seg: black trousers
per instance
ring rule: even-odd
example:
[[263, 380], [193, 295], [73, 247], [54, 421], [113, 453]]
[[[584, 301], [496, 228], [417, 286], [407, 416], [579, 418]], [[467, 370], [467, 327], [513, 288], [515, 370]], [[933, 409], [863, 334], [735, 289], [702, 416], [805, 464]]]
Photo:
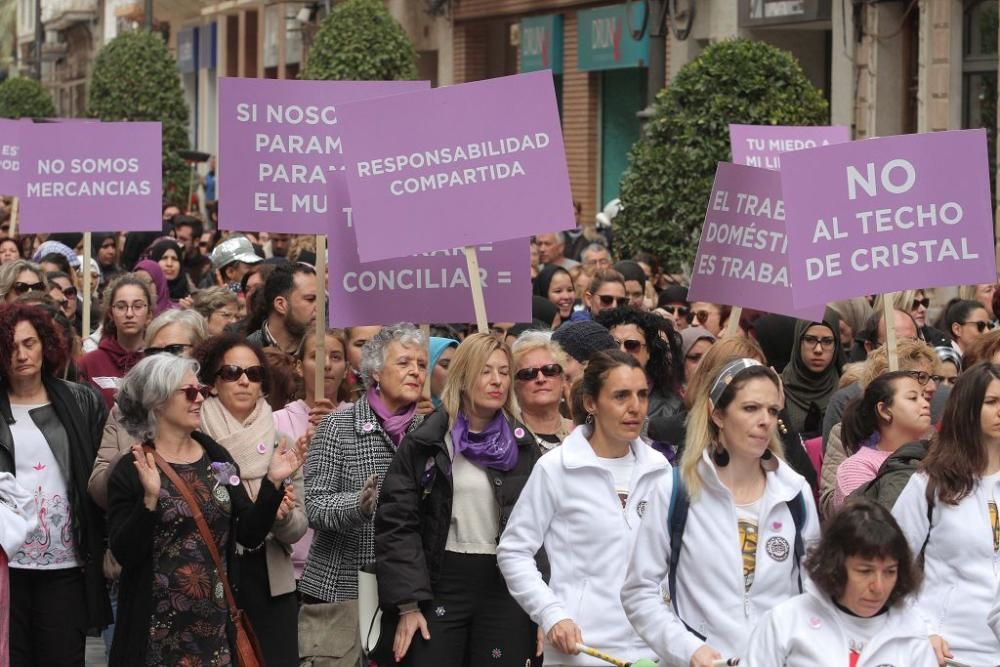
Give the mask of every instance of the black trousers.
[[431, 639], [425, 642], [419, 632], [415, 633], [405, 663], [411, 667], [524, 667], [536, 651], [536, 626], [510, 595], [494, 555], [471, 555], [446, 552], [440, 577], [434, 591], [434, 600], [425, 614]]
[[87, 607], [83, 572], [77, 568], [54, 570], [31, 570], [12, 568], [8, 571], [10, 575], [10, 667], [80, 667], [84, 666], [87, 624]]
[[295, 592], [271, 597], [267, 572], [265, 548], [255, 551], [245, 553], [239, 557], [239, 587], [236, 593], [237, 603], [246, 614], [260, 643], [265, 665], [269, 667], [298, 667], [298, 604]]

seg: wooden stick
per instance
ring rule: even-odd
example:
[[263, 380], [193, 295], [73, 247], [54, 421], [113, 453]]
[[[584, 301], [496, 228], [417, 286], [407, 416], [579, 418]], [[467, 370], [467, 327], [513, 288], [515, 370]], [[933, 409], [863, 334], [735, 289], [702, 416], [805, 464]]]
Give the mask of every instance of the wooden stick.
[[9, 236], [14, 237], [17, 233], [17, 229], [19, 214], [19, 197], [13, 197], [12, 202], [10, 216]]
[[[85, 232], [83, 236], [83, 251], [81, 261], [81, 268], [83, 276], [83, 300], [82, 323], [82, 337], [85, 338], [90, 335], [91, 311], [91, 281], [90, 260], [92, 249], [92, 232]], [[147, 306], [152, 310], [154, 303]]]
[[478, 332], [484, 334], [489, 334], [489, 328], [486, 311], [479, 266], [477, 251], [474, 246], [465, 246], [464, 251], [466, 257]]
[[738, 335], [739, 331], [739, 325], [742, 314], [742, 306], [733, 306], [729, 316], [725, 332], [724, 337], [732, 337]]
[[[898, 370], [897, 339], [894, 324], [894, 313], [893, 300], [895, 293], [892, 292], [883, 294], [883, 316], [886, 332], [886, 339], [888, 363], [890, 372]], [[838, 331], [833, 333], [838, 336]]]
[[326, 239], [325, 235], [316, 235], [316, 268], [317, 284], [316, 313], [315, 375], [314, 384], [315, 400], [319, 401], [325, 397], [324, 388], [326, 355], [325, 351], [326, 325], [326, 268], [327, 262]]
[[430, 364], [430, 324], [422, 324], [420, 327], [422, 334], [427, 344], [428, 362], [428, 366], [425, 381], [423, 387], [422, 394], [425, 399], [432, 399], [431, 383], [433, 368]]

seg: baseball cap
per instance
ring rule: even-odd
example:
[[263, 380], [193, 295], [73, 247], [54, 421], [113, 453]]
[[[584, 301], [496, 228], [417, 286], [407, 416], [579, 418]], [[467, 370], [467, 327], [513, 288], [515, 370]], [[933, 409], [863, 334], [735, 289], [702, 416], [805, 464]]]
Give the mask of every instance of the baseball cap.
[[250, 264], [255, 264], [263, 260], [254, 251], [251, 242], [246, 237], [236, 236], [225, 240], [215, 247], [211, 254], [212, 267], [217, 270], [238, 261]]

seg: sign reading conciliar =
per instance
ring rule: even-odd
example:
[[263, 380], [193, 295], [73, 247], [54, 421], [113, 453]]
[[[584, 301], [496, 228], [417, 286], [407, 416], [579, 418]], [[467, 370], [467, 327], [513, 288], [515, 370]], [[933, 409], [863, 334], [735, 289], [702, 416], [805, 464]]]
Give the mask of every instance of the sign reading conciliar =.
[[[459, 248], [427, 252], [404, 257], [361, 264], [353, 244], [353, 218], [349, 208], [336, 216], [338, 223], [329, 230], [329, 270], [330, 326], [342, 327], [392, 323], [400, 321], [427, 322], [470, 322], [475, 320], [473, 301], [470, 297], [470, 279], [463, 249]], [[531, 320], [530, 254], [526, 238], [476, 245], [480, 267], [480, 279], [489, 316], [492, 321], [518, 322]]]
[[808, 306], [846, 298], [913, 288], [996, 282], [996, 271], [988, 162], [985, 130], [965, 130], [881, 138], [783, 154], [781, 178], [788, 220], [789, 259], [796, 306]]
[[219, 159], [220, 225], [226, 229], [296, 233], [326, 234], [335, 214], [348, 205], [344, 189], [340, 198], [334, 196], [334, 180], [343, 178], [342, 136], [346, 129], [339, 116], [337, 104], [427, 88], [429, 83], [421, 81], [385, 82], [312, 81], [224, 78], [220, 81], [219, 104]]

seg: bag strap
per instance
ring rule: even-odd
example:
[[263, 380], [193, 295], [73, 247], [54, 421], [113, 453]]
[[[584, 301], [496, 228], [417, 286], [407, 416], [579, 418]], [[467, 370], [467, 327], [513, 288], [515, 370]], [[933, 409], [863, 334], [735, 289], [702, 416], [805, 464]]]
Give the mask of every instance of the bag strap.
[[932, 519], [936, 496], [936, 484], [929, 477], [925, 495], [927, 506], [927, 511], [928, 529], [927, 534], [917, 557], [917, 562], [922, 571], [925, 563], [925, 552], [929, 542], [932, 526]]
[[792, 517], [795, 530], [793, 552], [798, 579], [798, 588], [800, 595], [803, 591], [802, 576], [802, 561], [805, 551], [802, 535], [802, 530], [804, 526], [806, 517], [806, 505], [801, 491], [791, 500], [786, 502]]
[[231, 618], [235, 622], [238, 616], [239, 609], [213, 536], [204, 518], [199, 505], [190, 488], [166, 461], [149, 444], [143, 444], [143, 452], [152, 454], [158, 468], [173, 484], [191, 509], [194, 521], [214, 563], [222, 583]]
[[695, 630], [681, 618], [677, 598], [677, 572], [690, 503], [690, 498], [680, 473], [680, 467], [672, 467], [673, 483], [667, 521], [670, 539], [670, 558], [668, 576], [668, 589], [674, 613], [688, 631], [703, 641], [707, 638]]

